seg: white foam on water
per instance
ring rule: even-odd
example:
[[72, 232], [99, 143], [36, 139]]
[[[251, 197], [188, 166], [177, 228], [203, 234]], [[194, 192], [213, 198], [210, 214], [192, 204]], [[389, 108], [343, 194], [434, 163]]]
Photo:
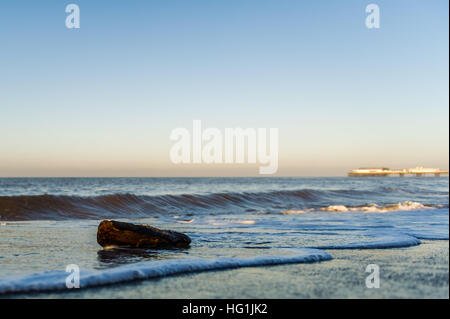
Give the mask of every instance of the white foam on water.
[[282, 212], [283, 215], [290, 215], [301, 214], [308, 213], [313, 211], [313, 209], [307, 209], [305, 210], [287, 210]]
[[237, 224], [248, 225], [252, 225], [256, 223], [254, 220], [246, 220], [242, 221], [238, 221], [236, 222]]
[[419, 239], [428, 240], [449, 240], [449, 235], [447, 234], [441, 234], [435, 233], [431, 234], [427, 233], [422, 233], [418, 232], [414, 231], [416, 232], [411, 233], [411, 235]]
[[328, 245], [313, 247], [319, 249], [374, 249], [397, 248], [414, 246], [422, 244], [418, 238], [408, 235], [402, 233], [380, 232], [374, 232], [366, 234], [373, 237], [375, 239], [368, 241], [362, 241], [345, 244], [337, 245]]
[[375, 204], [369, 204], [365, 206], [361, 206], [349, 207], [342, 205], [334, 205], [322, 208], [321, 209], [322, 211], [333, 212], [350, 212], [348, 211], [357, 212], [374, 212], [383, 213], [395, 211], [406, 211], [417, 210], [432, 209], [435, 207], [428, 206], [418, 202], [406, 201], [402, 203], [392, 204], [382, 205], [382, 206]]
[[[296, 253], [289, 256], [260, 256], [249, 258], [221, 258], [205, 259], [201, 258], [193, 259], [177, 259], [150, 261], [135, 263], [104, 270], [80, 271], [80, 288], [93, 287], [120, 283], [138, 280], [171, 276], [181, 274], [249, 267], [277, 265], [286, 264], [315, 262], [331, 260], [332, 256], [328, 253], [321, 250], [308, 248], [288, 249]], [[66, 286], [66, 278], [70, 274], [62, 271], [49, 271], [26, 276], [4, 279], [0, 279], [0, 294], [36, 292], [63, 290], [69, 290]]]
[[190, 220], [180, 220], [176, 221], [177, 223], [184, 224], [189, 224], [194, 222], [195, 220], [196, 219], [192, 219]]
[[216, 226], [225, 226], [230, 224], [226, 222], [225, 222], [211, 222], [211, 225]]
[[322, 211], [335, 212], [348, 212], [349, 210], [350, 209], [343, 205], [333, 205], [325, 208], [321, 208]]

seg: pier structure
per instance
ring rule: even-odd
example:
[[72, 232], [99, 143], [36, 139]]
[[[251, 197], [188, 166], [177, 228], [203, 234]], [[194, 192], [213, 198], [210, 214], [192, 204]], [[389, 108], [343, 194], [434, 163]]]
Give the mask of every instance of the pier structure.
[[348, 176], [353, 177], [373, 177], [386, 176], [397, 175], [401, 177], [408, 175], [420, 177], [426, 175], [433, 175], [438, 177], [442, 174], [447, 174], [448, 176], [449, 171], [440, 170], [439, 168], [429, 168], [418, 167], [410, 169], [400, 169], [378, 168], [362, 168], [350, 170], [348, 173]]

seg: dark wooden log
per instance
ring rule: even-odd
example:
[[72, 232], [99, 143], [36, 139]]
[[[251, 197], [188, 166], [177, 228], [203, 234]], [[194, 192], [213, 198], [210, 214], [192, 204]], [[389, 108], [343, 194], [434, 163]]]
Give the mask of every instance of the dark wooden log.
[[159, 248], [182, 247], [189, 247], [191, 240], [187, 235], [178, 232], [167, 230], [163, 230], [146, 225], [140, 225], [116, 221], [110, 220], [104, 220], [99, 225], [97, 235], [97, 241], [102, 247], [109, 246], [118, 246], [144, 248]]

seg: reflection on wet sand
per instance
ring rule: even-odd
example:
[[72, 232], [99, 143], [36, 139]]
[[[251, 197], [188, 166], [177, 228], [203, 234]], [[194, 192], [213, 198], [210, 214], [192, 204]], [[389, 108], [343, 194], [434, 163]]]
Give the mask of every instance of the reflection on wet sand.
[[[183, 249], [153, 250], [149, 249], [129, 248], [123, 247], [115, 247], [111, 248], [103, 249], [97, 251], [97, 258], [101, 266], [98, 268], [108, 268], [120, 265], [134, 263], [143, 261], [158, 260], [162, 260], [169, 259], [173, 258], [173, 251], [176, 250], [183, 251]], [[172, 255], [170, 254], [172, 251]]]

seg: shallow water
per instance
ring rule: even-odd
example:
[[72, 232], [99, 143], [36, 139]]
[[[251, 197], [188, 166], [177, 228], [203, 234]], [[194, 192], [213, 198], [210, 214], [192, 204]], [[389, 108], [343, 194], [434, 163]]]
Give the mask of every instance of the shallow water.
[[[392, 249], [420, 245], [423, 240], [448, 240], [448, 178], [252, 178], [134, 179], [0, 179], [0, 293], [25, 292], [65, 289], [66, 265], [75, 263], [81, 268], [81, 288], [159, 277], [163, 278], [188, 273], [276, 264], [328, 262], [340, 250]], [[150, 224], [156, 227], [184, 232], [192, 238], [192, 244], [190, 249], [162, 250], [102, 249], [96, 242], [96, 230], [101, 219], [111, 217], [126, 221]]]

